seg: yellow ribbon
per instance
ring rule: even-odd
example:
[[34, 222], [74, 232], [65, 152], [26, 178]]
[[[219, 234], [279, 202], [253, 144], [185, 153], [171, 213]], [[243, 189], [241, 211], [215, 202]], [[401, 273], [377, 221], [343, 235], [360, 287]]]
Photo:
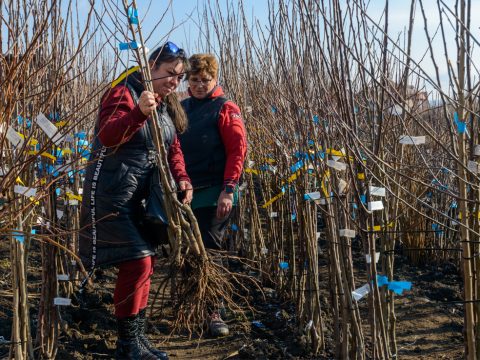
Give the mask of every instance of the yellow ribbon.
[[113, 81], [111, 87], [113, 88], [119, 84], [121, 82], [129, 75], [135, 72], [140, 69], [140, 66], [136, 66], [130, 69], [129, 69], [121, 74], [118, 78]]
[[80, 195], [76, 195], [72, 193], [68, 192], [66, 194], [69, 200], [75, 200], [82, 201], [82, 196]]

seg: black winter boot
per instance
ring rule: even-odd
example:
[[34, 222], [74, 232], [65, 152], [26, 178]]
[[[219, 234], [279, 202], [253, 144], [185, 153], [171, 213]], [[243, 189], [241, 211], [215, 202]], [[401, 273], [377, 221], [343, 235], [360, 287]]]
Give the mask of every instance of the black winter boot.
[[117, 319], [118, 334], [117, 346], [115, 360], [153, 360], [164, 359], [158, 357], [152, 353], [142, 345], [138, 337], [138, 330], [137, 323], [138, 315], [121, 319]]
[[164, 360], [168, 360], [168, 355], [164, 352], [157, 349], [152, 345], [145, 334], [146, 322], [146, 309], [143, 309], [139, 311], [137, 321], [138, 333], [138, 337], [141, 344], [148, 349], [151, 353], [155, 354], [158, 358], [159, 359]]

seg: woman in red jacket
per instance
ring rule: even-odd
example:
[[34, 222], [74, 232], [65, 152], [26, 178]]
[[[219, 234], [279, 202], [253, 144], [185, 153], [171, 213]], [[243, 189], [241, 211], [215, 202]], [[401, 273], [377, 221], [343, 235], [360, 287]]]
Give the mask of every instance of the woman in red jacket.
[[[186, 132], [179, 136], [185, 160], [186, 167], [194, 188], [194, 196], [191, 206], [198, 221], [203, 241], [207, 249], [221, 249], [225, 230], [234, 202], [235, 193], [242, 170], [247, 148], [246, 133], [241, 114], [237, 105], [226, 98], [222, 89], [218, 84], [218, 62], [212, 54], [195, 54], [189, 58], [191, 69], [187, 75], [190, 97], [181, 102], [188, 117], [189, 126]], [[228, 335], [228, 328], [215, 310], [211, 315], [209, 321], [209, 331], [214, 336]]]
[[190, 202], [192, 197], [192, 187], [185, 169], [185, 164], [177, 134], [185, 130], [188, 122], [174, 92], [187, 69], [188, 63], [184, 51], [170, 41], [152, 53], [149, 59], [154, 93], [144, 90], [141, 74], [136, 72], [114, 87], [103, 96], [95, 131], [95, 140], [90, 164], [85, 179], [81, 218], [80, 255], [86, 268], [114, 265], [119, 269], [114, 295], [115, 314], [118, 324], [117, 359], [168, 359], [166, 353], [153, 348], [144, 334], [145, 314], [150, 287], [150, 278], [153, 272], [155, 249], [159, 234], [149, 233], [144, 226], [144, 202], [148, 197], [153, 174], [158, 171], [155, 161], [154, 150], [150, 129], [151, 112], [158, 111], [159, 125], [163, 132], [164, 145], [167, 151], [170, 170], [180, 189], [184, 191], [184, 202]]

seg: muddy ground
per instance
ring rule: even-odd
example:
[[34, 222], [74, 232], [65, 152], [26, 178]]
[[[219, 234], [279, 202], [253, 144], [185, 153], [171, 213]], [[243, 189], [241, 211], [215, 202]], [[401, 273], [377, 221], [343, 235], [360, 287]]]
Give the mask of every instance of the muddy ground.
[[[461, 300], [459, 268], [453, 263], [448, 261], [440, 265], [413, 266], [402, 255], [396, 255], [395, 275], [397, 279], [413, 281], [413, 289], [396, 299], [398, 358], [405, 359], [463, 359], [463, 340], [462, 336], [463, 312], [461, 304], [456, 302]], [[200, 359], [204, 360], [225, 359], [334, 359], [332, 333], [326, 328], [327, 350], [316, 356], [312, 355], [304, 345], [302, 337], [294, 334], [294, 305], [281, 301], [273, 289], [265, 289], [266, 299], [256, 296], [253, 304], [257, 312], [249, 315], [249, 320], [240, 320], [230, 313], [228, 322], [231, 331], [228, 337], [215, 339], [208, 336], [188, 338], [186, 334], [178, 334], [168, 337], [171, 315], [151, 318], [149, 334], [153, 342], [169, 353], [171, 359]], [[60, 311], [65, 327], [59, 340], [60, 348], [56, 359], [112, 359], [116, 340], [115, 323], [111, 313], [113, 301], [114, 271], [105, 271], [98, 274], [94, 291], [84, 298], [83, 307], [74, 300], [74, 306], [62, 307]], [[12, 321], [10, 269], [8, 248], [5, 243], [0, 248], [0, 335], [9, 340]], [[39, 263], [33, 255], [29, 261], [29, 289], [32, 294], [39, 293], [40, 285]], [[365, 334], [368, 338], [367, 303], [364, 298], [360, 302]], [[31, 314], [34, 325], [37, 311], [38, 295], [31, 299]], [[8, 345], [0, 345], [0, 359], [8, 358]], [[326, 300], [328, 285], [326, 278], [323, 282], [325, 292], [321, 297]], [[153, 283], [158, 282], [162, 274], [156, 274]], [[326, 309], [325, 319], [329, 317], [328, 309]]]

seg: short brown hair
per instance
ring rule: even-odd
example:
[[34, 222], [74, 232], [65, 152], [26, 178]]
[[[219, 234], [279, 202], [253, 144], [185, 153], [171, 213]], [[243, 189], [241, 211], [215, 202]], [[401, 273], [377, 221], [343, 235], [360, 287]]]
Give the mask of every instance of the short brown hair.
[[216, 79], [218, 75], [218, 62], [213, 54], [204, 53], [206, 54], [196, 54], [192, 55], [189, 59], [190, 66], [190, 70], [187, 75], [187, 79], [191, 76], [189, 75], [197, 74], [205, 72], [212, 76], [212, 77]]

